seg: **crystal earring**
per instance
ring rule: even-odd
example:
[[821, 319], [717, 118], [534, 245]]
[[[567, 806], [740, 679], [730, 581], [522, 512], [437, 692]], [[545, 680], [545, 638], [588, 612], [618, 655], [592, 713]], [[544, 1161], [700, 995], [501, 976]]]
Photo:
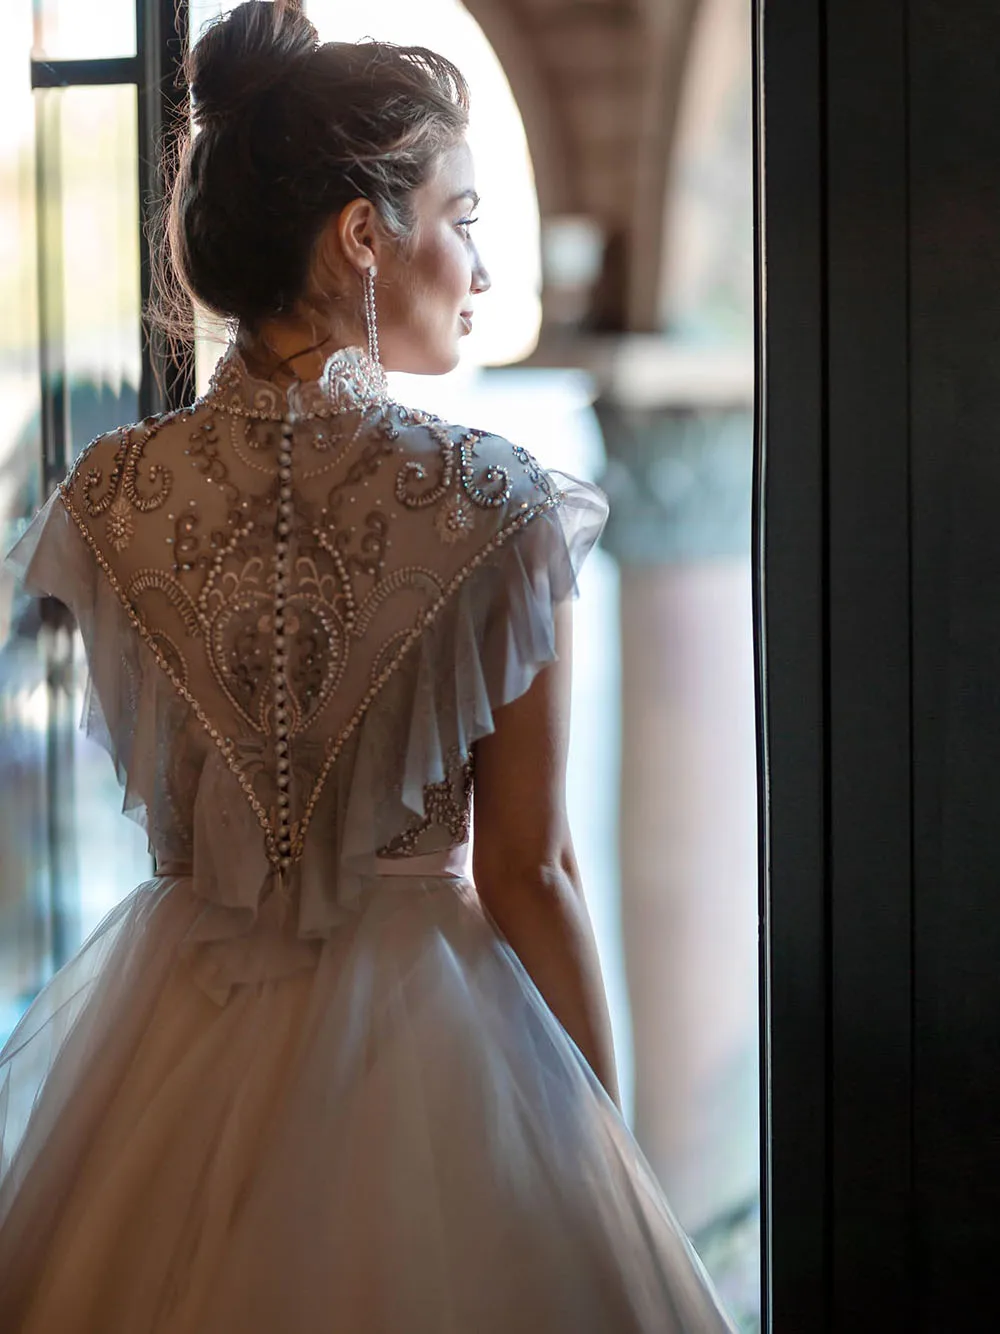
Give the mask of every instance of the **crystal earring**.
[[375, 290], [375, 280], [377, 276], [377, 269], [374, 265], [366, 271], [364, 278], [364, 308], [369, 357], [377, 366], [380, 362]]

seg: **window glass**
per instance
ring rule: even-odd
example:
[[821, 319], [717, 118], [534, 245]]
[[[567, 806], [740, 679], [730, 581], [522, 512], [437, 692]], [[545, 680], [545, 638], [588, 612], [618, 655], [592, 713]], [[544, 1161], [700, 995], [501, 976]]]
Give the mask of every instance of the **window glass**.
[[137, 389], [141, 371], [136, 89], [132, 86], [101, 86], [46, 90], [35, 95], [46, 103], [44, 158], [53, 197], [45, 200], [53, 215], [45, 240], [47, 249], [43, 256], [55, 290], [49, 326], [53, 338], [61, 335], [68, 399], [70, 440], [74, 456], [97, 434], [137, 418]]
[[[44, 499], [42, 373], [58, 420], [65, 424], [65, 457], [50, 460], [49, 484], [94, 435], [135, 418], [140, 367], [136, 93], [132, 86], [30, 91], [28, 53], [32, 38], [31, 4], [25, 0], [4, 17], [7, 42], [0, 47], [4, 113], [0, 120], [0, 268], [0, 550], [6, 552]], [[82, 647], [66, 613], [54, 601], [37, 602], [18, 591], [9, 572], [0, 567], [0, 985], [0, 1040], [6, 1036], [32, 996], [116, 901], [150, 873], [144, 833], [121, 815], [121, 793], [109, 758], [77, 729], [87, 683]]]
[[87, 4], [77, 0], [35, 0], [33, 56], [37, 59], [94, 59], [133, 56], [136, 52], [135, 0], [100, 0], [100, 4]]
[[[46, 973], [48, 950], [46, 917], [43, 908], [48, 894], [45, 773], [46, 667], [38, 604], [28, 604], [17, 595], [10, 573], [0, 564], [0, 850], [0, 1036], [5, 1035]], [[0, 80], [4, 113], [0, 118], [0, 549], [6, 552], [41, 498], [41, 466], [36, 263], [35, 120], [26, 55], [31, 39], [31, 5], [24, 3], [5, 9], [5, 41], [0, 44]]]

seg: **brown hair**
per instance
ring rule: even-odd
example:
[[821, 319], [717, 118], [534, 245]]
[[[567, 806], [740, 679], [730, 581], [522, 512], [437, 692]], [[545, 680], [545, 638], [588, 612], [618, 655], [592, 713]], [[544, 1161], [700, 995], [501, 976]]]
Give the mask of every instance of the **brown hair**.
[[[314, 247], [325, 222], [351, 200], [362, 196], [373, 203], [388, 234], [405, 240], [412, 227], [411, 195], [428, 177], [439, 154], [462, 138], [468, 123], [468, 86], [452, 62], [422, 47], [400, 47], [376, 41], [319, 44], [317, 32], [294, 0], [247, 0], [206, 30], [191, 52], [186, 67], [198, 134], [181, 136], [165, 214], [160, 307], [172, 308], [161, 289], [178, 289], [216, 314], [251, 331], [261, 319], [291, 311], [309, 298]], [[176, 317], [168, 322], [178, 333]]]

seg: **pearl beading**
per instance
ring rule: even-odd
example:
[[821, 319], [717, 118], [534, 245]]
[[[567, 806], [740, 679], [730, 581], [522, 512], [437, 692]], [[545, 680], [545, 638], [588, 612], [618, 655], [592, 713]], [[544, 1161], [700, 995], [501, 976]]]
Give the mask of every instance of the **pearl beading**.
[[109, 534], [116, 549], [120, 551], [128, 545], [132, 535], [123, 525], [121, 508], [115, 504], [122, 499], [138, 514], [147, 514], [160, 508], [170, 497], [174, 476], [169, 468], [159, 463], [150, 463], [146, 470], [146, 481], [154, 487], [153, 493], [142, 494], [139, 489], [139, 471], [146, 448], [163, 428], [173, 422], [194, 414], [194, 406], [174, 410], [160, 418], [147, 418], [137, 424], [119, 428], [115, 435], [118, 442], [104, 495], [95, 497], [95, 493], [104, 481], [102, 471], [92, 466], [89, 446], [75, 460], [65, 480], [65, 486], [74, 486], [82, 470], [86, 468], [83, 481], [83, 503], [89, 518], [95, 519], [113, 508], [117, 509]]
[[297, 828], [293, 851], [295, 858], [301, 857], [306, 832], [330, 771], [348, 740], [364, 718], [372, 704], [404, 659], [409, 649], [434, 622], [452, 597], [471, 575], [505, 545], [513, 536], [538, 517], [562, 504], [564, 498], [561, 492], [554, 491], [537, 505], [526, 505], [455, 574], [432, 604], [419, 615], [411, 629], [400, 636], [393, 654], [382, 670], [373, 678], [346, 725], [337, 736], [328, 741], [324, 760]]
[[[299, 822], [293, 824], [290, 812], [291, 766], [287, 711], [283, 737], [278, 731], [277, 710], [279, 702], [287, 706], [287, 664], [282, 653], [281, 676], [286, 688], [280, 686], [275, 672], [276, 752], [279, 797], [283, 790], [289, 800], [279, 804], [278, 830], [274, 831], [266, 808], [257, 796], [250, 778], [240, 761], [236, 743], [211, 721], [135, 608], [73, 502], [66, 481], [59, 486], [62, 502], [95, 558], [131, 624], [179, 695], [189, 706], [239, 784], [264, 834], [268, 859], [282, 876], [302, 856], [306, 834], [331, 768], [379, 694], [403, 662], [410, 647], [429, 628], [465, 581], [525, 526], [562, 503], [563, 495], [556, 491], [536, 505], [526, 505], [452, 577], [411, 628], [400, 636], [388, 661], [372, 680], [344, 728], [328, 742], [324, 759]], [[290, 449], [287, 479], [278, 479], [288, 490], [288, 497], [278, 497], [291, 503]], [[284, 624], [279, 631], [275, 625], [275, 667], [279, 634], [284, 641]], [[274, 611], [284, 610], [284, 600], [279, 601], [276, 588]]]
[[[342, 592], [335, 622], [348, 641], [363, 638], [379, 605], [398, 587], [421, 587], [427, 599], [423, 612], [380, 647], [371, 662], [366, 691], [356, 700], [356, 708], [324, 746], [318, 773], [298, 770], [293, 763], [294, 739], [300, 729], [299, 705], [291, 690], [298, 590], [296, 579], [302, 562], [289, 551], [297, 511], [293, 499], [293, 447], [300, 449], [292, 426], [305, 418], [293, 403], [279, 419], [278, 477], [251, 508], [246, 500], [225, 518], [230, 532], [214, 537], [211, 556], [197, 558], [207, 577], [195, 599], [163, 570], [142, 568], [120, 584], [87, 520], [75, 508], [69, 484], [90, 461], [86, 450], [61, 488], [64, 504], [119, 599], [133, 628], [209, 737], [240, 786], [264, 834], [265, 851], [276, 877], [275, 889], [284, 893], [285, 874], [303, 854], [307, 833], [328, 776], [343, 748], [412, 646], [473, 571], [535, 517], [562, 504], [563, 497], [528, 453], [513, 446], [514, 457], [541, 492], [540, 504], [523, 501], [492, 538], [447, 579], [426, 566], [410, 566], [382, 575], [383, 559], [378, 560], [379, 583], [364, 598], [356, 599], [346, 562], [325, 521], [309, 531], [317, 547], [327, 552]], [[147, 590], [155, 587], [173, 604], [189, 637], [209, 639], [209, 611], [223, 567], [270, 509], [273, 518], [272, 579], [271, 615], [257, 628], [270, 631], [272, 670], [263, 688], [264, 713], [247, 719], [250, 727], [274, 737], [272, 795], [255, 787], [261, 764], [245, 746], [239, 716], [226, 727], [209, 718], [189, 684], [184, 652], [162, 630], [152, 631], [136, 605]], [[490, 509], [510, 502], [511, 488], [508, 470], [495, 464], [484, 469], [479, 483], [474, 462], [482, 432], [466, 430], [456, 440], [441, 420], [392, 405], [392, 420], [420, 422], [438, 445], [444, 476], [431, 486], [439, 498], [450, 490], [452, 502]], [[119, 439], [112, 483], [138, 474], [144, 448], [161, 424], [153, 420], [135, 442]], [[364, 487], [376, 464], [369, 451], [392, 454], [391, 434], [378, 420], [381, 413], [362, 409], [381, 437], [350, 470], [345, 482]], [[159, 507], [170, 494], [171, 473], [160, 464], [150, 463], [143, 473], [157, 490], [137, 498], [140, 514]], [[217, 634], [205, 656], [217, 683], [240, 716], [244, 705], [232, 694], [219, 666]], [[198, 470], [226, 492], [227, 478], [207, 449]], [[92, 492], [102, 479], [96, 471], [85, 491], [83, 507], [103, 512], [106, 500], [93, 501]], [[323, 687], [320, 707], [338, 685], [346, 664], [346, 652], [340, 670]], [[396, 495], [406, 509], [424, 509], [425, 495]], [[414, 461], [401, 469], [404, 479], [418, 469], [423, 481], [425, 468]], [[295, 452], [295, 479], [301, 489], [304, 459]], [[302, 783], [297, 821], [292, 818], [293, 799]], [[308, 659], [296, 658], [296, 681]], [[461, 525], [443, 523], [450, 539]], [[324, 622], [331, 644], [335, 626]]]
[[[319, 379], [293, 386], [300, 398], [300, 410], [295, 412], [295, 420], [334, 419], [346, 413], [393, 405], [385, 372], [379, 361], [358, 348], [345, 348], [329, 358]], [[286, 420], [291, 406], [286, 395], [272, 382], [259, 380], [251, 376], [237, 350], [232, 347], [214, 371], [207, 393], [188, 410], [204, 406], [250, 421], [275, 423]]]
[[62, 502], [118, 599], [130, 623], [180, 697], [188, 704], [206, 734], [214, 744], [241, 788], [264, 834], [270, 860], [274, 861], [271, 851], [272, 838], [268, 813], [257, 796], [249, 776], [238, 760], [236, 743], [214, 724], [164, 652], [162, 644], [141, 618], [103, 553], [83, 517], [74, 506], [70, 492], [71, 475], [59, 487]]
[[285, 614], [289, 578], [290, 556], [289, 551], [293, 512], [292, 465], [293, 426], [286, 418], [281, 425], [281, 439], [278, 449], [278, 500], [276, 510], [275, 537], [273, 616], [274, 716], [277, 800], [277, 821], [276, 840], [279, 870], [286, 872], [292, 859], [291, 777], [288, 660]]
[[460, 746], [454, 746], [449, 751], [444, 764], [445, 777], [439, 782], [430, 782], [423, 786], [424, 815], [413, 819], [409, 827], [377, 851], [379, 857], [404, 858], [414, 854], [423, 834], [434, 825], [447, 830], [452, 840], [451, 846], [456, 847], [468, 842], [471, 829], [471, 809], [474, 775], [474, 752], [470, 750], [464, 755]]

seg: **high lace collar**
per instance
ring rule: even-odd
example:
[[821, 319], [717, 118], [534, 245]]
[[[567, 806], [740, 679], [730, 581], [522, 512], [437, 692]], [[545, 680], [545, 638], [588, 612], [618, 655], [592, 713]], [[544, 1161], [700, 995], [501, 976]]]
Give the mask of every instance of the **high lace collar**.
[[359, 347], [349, 347], [338, 350], [327, 359], [318, 381], [294, 381], [286, 391], [272, 382], [252, 376], [235, 344], [231, 344], [213, 371], [204, 401], [235, 415], [261, 420], [301, 419], [332, 416], [349, 412], [361, 412], [391, 402], [384, 368]]

